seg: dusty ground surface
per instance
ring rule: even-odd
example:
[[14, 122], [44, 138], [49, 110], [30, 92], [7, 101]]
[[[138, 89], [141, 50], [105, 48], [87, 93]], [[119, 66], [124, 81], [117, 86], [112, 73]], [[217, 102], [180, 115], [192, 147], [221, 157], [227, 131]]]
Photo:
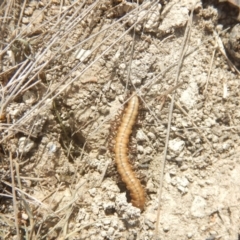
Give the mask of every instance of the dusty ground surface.
[[[112, 0], [95, 1], [43, 0], [26, 2], [1, 1], [1, 110], [0, 229], [0, 239], [50, 239], [108, 239], [149, 240], [154, 239], [239, 240], [240, 214], [240, 147], [239, 129], [240, 125], [239, 62], [239, 29], [232, 30], [237, 23], [238, 7], [216, 1], [199, 1], [194, 8], [192, 0], [149, 1], [141, 3]], [[132, 206], [129, 194], [116, 169], [113, 151], [117, 129], [121, 122], [122, 112], [133, 90], [142, 99], [137, 122], [134, 127], [129, 148], [131, 163], [145, 191], [146, 200], [144, 212]], [[180, 83], [175, 92], [169, 140], [166, 140], [170, 109], [173, 92], [168, 96], [163, 93]], [[165, 143], [169, 147], [164, 158]]]

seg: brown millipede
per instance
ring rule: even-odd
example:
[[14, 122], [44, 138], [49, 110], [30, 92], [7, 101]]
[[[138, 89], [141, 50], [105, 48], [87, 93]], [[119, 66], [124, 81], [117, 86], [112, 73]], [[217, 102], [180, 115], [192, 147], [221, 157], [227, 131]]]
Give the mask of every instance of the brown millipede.
[[145, 194], [140, 182], [133, 170], [129, 162], [128, 155], [128, 148], [129, 138], [138, 113], [139, 101], [138, 97], [133, 93], [131, 98], [129, 101], [128, 105], [125, 109], [120, 125], [117, 132], [115, 147], [114, 149], [115, 153], [115, 157], [117, 168], [122, 180], [125, 184], [130, 193], [131, 201], [132, 205], [141, 209], [141, 212], [144, 208], [145, 200]]

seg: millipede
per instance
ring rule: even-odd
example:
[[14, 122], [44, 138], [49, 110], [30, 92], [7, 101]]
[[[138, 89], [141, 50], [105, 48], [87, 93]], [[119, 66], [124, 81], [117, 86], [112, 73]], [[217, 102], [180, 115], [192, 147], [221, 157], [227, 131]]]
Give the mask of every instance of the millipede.
[[132, 168], [131, 164], [129, 163], [128, 152], [128, 145], [130, 136], [132, 132], [133, 125], [134, 125], [138, 114], [139, 102], [138, 96], [134, 93], [133, 93], [127, 107], [125, 108], [121, 122], [116, 135], [114, 151], [115, 153], [115, 159], [117, 167], [118, 172], [120, 175], [122, 180], [125, 184], [130, 193], [131, 201], [132, 205], [139, 208], [143, 211], [145, 202], [145, 193], [143, 188], [140, 182]]

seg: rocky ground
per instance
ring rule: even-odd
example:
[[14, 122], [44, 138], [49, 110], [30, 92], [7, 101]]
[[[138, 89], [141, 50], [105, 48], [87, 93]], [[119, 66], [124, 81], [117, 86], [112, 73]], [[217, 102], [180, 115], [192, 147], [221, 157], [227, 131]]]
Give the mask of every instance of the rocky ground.
[[[240, 115], [239, 70], [240, 50], [239, 46], [240, 32], [238, 16], [239, 6], [214, 0], [196, 1], [189, 0], [149, 1], [123, 1], [119, 0], [85, 1], [55, 0], [27, 1], [1, 1], [1, 33], [0, 39], [1, 53], [0, 90], [1, 102], [0, 154], [1, 158], [0, 180], [0, 239], [18, 239], [150, 240], [154, 239], [169, 240], [235, 240], [239, 239], [240, 215], [240, 160]], [[145, 191], [146, 201], [144, 211], [132, 206], [130, 195], [115, 167], [114, 147], [117, 130], [121, 123], [122, 113], [132, 92], [136, 92], [141, 102], [128, 149], [131, 164]]]

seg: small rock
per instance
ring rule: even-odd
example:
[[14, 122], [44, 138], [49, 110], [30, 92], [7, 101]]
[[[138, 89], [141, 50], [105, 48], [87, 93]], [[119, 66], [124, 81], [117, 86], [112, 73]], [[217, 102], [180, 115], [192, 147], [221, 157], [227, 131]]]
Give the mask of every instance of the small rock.
[[184, 177], [180, 178], [181, 177], [177, 177], [178, 184], [184, 187], [187, 187], [189, 183], [188, 179]]
[[175, 176], [177, 172], [176, 168], [174, 168], [170, 170], [169, 173], [170, 175]]
[[33, 8], [29, 8], [31, 7], [27, 8], [26, 8], [24, 12], [24, 14], [28, 15], [26, 16], [31, 16], [33, 13]]
[[35, 93], [33, 91], [29, 90], [27, 91], [23, 94], [23, 98], [22, 98], [24, 103], [29, 104], [27, 105], [31, 105], [36, 102], [37, 98]]
[[22, 18], [22, 23], [27, 24], [29, 23], [29, 18], [25, 17]]
[[205, 216], [205, 209], [206, 205], [207, 205], [205, 200], [201, 197], [199, 196], [195, 196], [195, 197], [192, 203], [191, 209], [191, 213], [194, 217], [201, 218]]
[[150, 139], [155, 140], [156, 139], [156, 135], [154, 133], [150, 132], [149, 131], [147, 135]]
[[89, 57], [87, 56], [90, 56], [91, 52], [92, 51], [88, 50], [80, 49], [76, 54], [76, 59], [80, 60], [82, 62]]
[[181, 138], [177, 138], [169, 141], [169, 149], [173, 150], [172, 151], [176, 153], [180, 153], [183, 149], [185, 145], [185, 142], [180, 139]]
[[186, 165], [182, 165], [184, 166], [181, 166], [180, 170], [182, 171], [186, 171], [188, 168], [188, 166]]
[[187, 238], [190, 239], [193, 237], [193, 233], [189, 232], [191, 233], [187, 233]]
[[51, 153], [55, 153], [57, 151], [57, 147], [56, 144], [52, 143], [54, 142], [50, 142], [47, 144], [47, 148], [50, 154]]
[[196, 82], [191, 82], [186, 90], [181, 94], [180, 101], [189, 109], [193, 108], [193, 107], [196, 103], [197, 102], [198, 90], [198, 86]]
[[115, 231], [113, 227], [109, 227], [108, 231], [107, 232], [108, 236], [113, 236], [114, 232]]
[[32, 148], [33, 150], [34, 145], [35, 145], [33, 141], [28, 138], [24, 137], [22, 137], [19, 139], [18, 146], [19, 153], [25, 154], [31, 151]]
[[175, 4], [163, 15], [165, 16], [162, 22], [159, 26], [158, 30], [160, 34], [161, 35], [165, 35], [163, 34], [174, 32], [175, 30], [176, 29], [185, 26], [188, 20], [188, 10], [186, 7], [182, 7], [181, 4]]
[[105, 218], [107, 219], [103, 219], [102, 222], [104, 225], [110, 225], [111, 221], [112, 220]]
[[97, 191], [96, 192], [96, 188], [93, 188], [88, 191], [90, 194], [90, 195], [94, 197], [95, 196]]
[[146, 155], [150, 155], [153, 151], [154, 150], [150, 147], [146, 147], [144, 151], [144, 152]]
[[28, 220], [28, 215], [26, 213], [22, 213], [22, 215], [21, 216], [23, 220]]
[[188, 188], [178, 185], [177, 188], [182, 194], [184, 194], [188, 192]]
[[168, 173], [166, 173], [164, 178], [167, 183], [170, 184], [172, 179], [171, 178], [170, 174]]
[[145, 134], [142, 130], [138, 130], [137, 133], [136, 138], [138, 142], [143, 141], [145, 141], [147, 138]]
[[165, 224], [163, 226], [163, 230], [164, 232], [168, 232], [170, 229], [169, 225]]
[[144, 151], [144, 150], [143, 146], [139, 145], [137, 146], [137, 150], [139, 153], [143, 153]]

